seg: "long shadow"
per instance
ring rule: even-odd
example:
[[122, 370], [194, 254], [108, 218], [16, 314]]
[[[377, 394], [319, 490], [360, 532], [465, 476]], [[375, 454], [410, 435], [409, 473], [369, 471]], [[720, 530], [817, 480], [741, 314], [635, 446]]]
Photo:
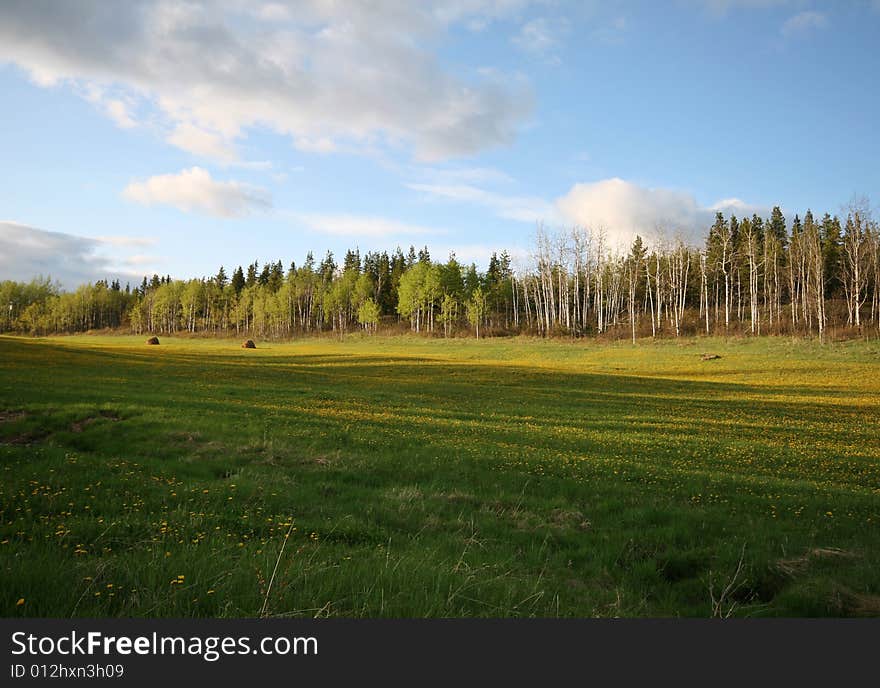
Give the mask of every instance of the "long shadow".
[[[124, 405], [151, 411], [170, 427], [201, 427], [231, 443], [252, 441], [255, 436], [293, 437], [300, 442], [321, 436], [325, 445], [365, 451], [377, 437], [401, 450], [430, 446], [476, 456], [514, 449], [529, 459], [564, 455], [590, 457], [630, 455], [630, 460], [670, 461], [658, 450], [672, 450], [700, 465], [759, 475], [808, 475], [862, 484], [880, 478], [875, 428], [865, 420], [864, 409], [844, 402], [828, 388], [779, 387], [557, 370], [513, 364], [334, 354], [245, 359], [241, 354], [138, 353], [136, 359], [150, 358], [156, 366], [133, 366], [130, 351], [85, 350], [53, 343], [24, 348], [40, 354], [36, 362], [0, 342], [0, 354], [6, 362], [6, 377], [15, 376], [20, 362], [19, 384], [1, 396], [3, 405], [44, 404], [48, 397], [56, 404], [104, 404], [123, 400]], [[785, 393], [816, 396], [819, 403], [780, 400]], [[32, 367], [48, 359], [55, 365], [41, 376]], [[819, 444], [835, 447], [834, 461], [825, 466], [827, 455]], [[761, 461], [749, 464], [743, 456], [743, 444]], [[842, 424], [847, 426], [847, 443], [839, 443]], [[852, 476], [854, 464], [861, 465], [864, 475]], [[817, 446], [796, 449], [807, 439]], [[55, 374], [61, 360], [65, 375]]]

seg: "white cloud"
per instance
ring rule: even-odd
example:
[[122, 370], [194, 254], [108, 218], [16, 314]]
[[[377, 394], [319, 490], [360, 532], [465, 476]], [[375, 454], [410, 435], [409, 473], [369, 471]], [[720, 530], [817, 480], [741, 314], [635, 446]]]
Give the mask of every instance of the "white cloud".
[[767, 208], [750, 205], [736, 198], [723, 200], [708, 207], [700, 205], [692, 194], [676, 190], [657, 188], [645, 188], [618, 178], [613, 178], [595, 182], [575, 184], [564, 196], [555, 201], [560, 213], [569, 222], [596, 230], [603, 230], [611, 245], [619, 247], [628, 246], [637, 235], [650, 242], [679, 235], [686, 240], [701, 241], [706, 229], [711, 223], [717, 211], [740, 216], [765, 215]]
[[125, 199], [145, 205], [169, 205], [185, 212], [199, 212], [226, 218], [242, 216], [254, 211], [265, 210], [271, 207], [271, 200], [265, 190], [235, 181], [215, 181], [207, 170], [199, 167], [194, 167], [179, 173], [154, 176], [145, 180], [130, 183], [123, 191]]
[[131, 116], [128, 106], [122, 100], [114, 99], [110, 99], [105, 102], [105, 108], [108, 115], [121, 129], [129, 129], [136, 126], [136, 122]]
[[557, 64], [561, 61], [558, 53], [562, 46], [564, 36], [569, 32], [570, 26], [567, 20], [560, 18], [553, 19], [545, 17], [539, 17], [522, 25], [518, 34], [513, 37], [513, 42], [523, 51], [553, 64]]
[[233, 146], [221, 135], [207, 131], [190, 123], [184, 122], [177, 125], [169, 135], [166, 140], [174, 146], [198, 156], [211, 159], [221, 163], [228, 164], [237, 160], [237, 154]]
[[422, 192], [431, 197], [479, 205], [489, 208], [500, 217], [517, 221], [531, 223], [542, 220], [553, 222], [557, 216], [555, 208], [542, 198], [531, 196], [520, 196], [506, 195], [466, 184], [450, 185], [413, 183], [406, 185], [411, 189]]
[[617, 177], [600, 181], [576, 184], [564, 195], [551, 202], [539, 197], [509, 195], [469, 185], [407, 184], [408, 188], [428, 194], [432, 198], [486, 207], [499, 217], [519, 222], [534, 223], [540, 222], [552, 226], [577, 225], [603, 232], [611, 245], [625, 247], [638, 235], [649, 242], [678, 235], [687, 240], [701, 241], [706, 228], [711, 224], [717, 211], [742, 217], [754, 214], [767, 215], [767, 208], [749, 204], [737, 198], [724, 199], [710, 206], [703, 206], [688, 192], [659, 188], [645, 188]]
[[828, 20], [826, 15], [820, 12], [814, 11], [803, 11], [791, 17], [782, 25], [781, 32], [784, 37], [793, 37], [805, 35], [815, 30], [822, 29], [828, 25]]
[[[120, 279], [124, 282], [140, 280], [142, 273], [116, 267], [120, 261], [102, 254], [106, 245], [121, 245], [112, 238], [96, 239], [58, 232], [48, 231], [11, 221], [0, 221], [0, 280], [8, 279], [22, 281], [28, 281], [38, 276], [49, 277], [60, 282], [64, 287], [71, 289], [85, 282], [92, 282], [98, 279]], [[134, 238], [126, 238], [132, 241], [139, 241]], [[125, 257], [120, 260], [125, 265]]]
[[116, 247], [147, 247], [155, 244], [157, 240], [150, 238], [124, 236], [116, 235], [109, 236], [100, 236], [94, 238], [100, 243]]
[[333, 138], [324, 136], [314, 138], [302, 137], [298, 137], [294, 140], [294, 144], [297, 149], [304, 152], [324, 154], [336, 152], [339, 148]]
[[138, 0], [108, 3], [97, 0], [4, 0], [0, 5], [0, 61], [19, 65], [39, 86], [70, 85], [81, 95], [93, 91], [97, 104], [125, 128], [141, 120], [159, 127], [167, 141], [188, 151], [228, 163], [237, 143], [255, 126], [287, 135], [301, 149], [325, 151], [390, 145], [410, 147], [421, 160], [467, 155], [511, 141], [532, 112], [532, 92], [523, 80], [491, 71], [450, 67], [441, 62], [434, 51], [450, 25], [517, 16], [525, 0], [435, 0], [426, 4], [390, 0], [362, 3], [293, 0], [257, 4], [235, 0]]
[[293, 213], [289, 215], [293, 221], [304, 226], [309, 230], [314, 232], [339, 236], [376, 238], [393, 236], [404, 237], [442, 233], [442, 230], [424, 226], [406, 223], [383, 217], [342, 214], [323, 214]]
[[142, 268], [145, 266], [151, 266], [157, 264], [159, 257], [157, 256], [145, 254], [134, 254], [123, 259], [124, 264], [128, 266]]

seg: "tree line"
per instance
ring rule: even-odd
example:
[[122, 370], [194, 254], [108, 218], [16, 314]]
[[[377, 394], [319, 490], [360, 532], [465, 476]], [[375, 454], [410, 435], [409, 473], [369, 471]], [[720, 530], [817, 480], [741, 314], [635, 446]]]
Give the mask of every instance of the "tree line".
[[843, 219], [826, 213], [819, 219], [809, 211], [788, 221], [776, 206], [767, 218], [717, 214], [701, 246], [670, 235], [648, 243], [638, 236], [627, 251], [615, 250], [602, 230], [579, 227], [551, 233], [539, 224], [528, 264], [514, 267], [507, 251], [493, 254], [485, 271], [460, 263], [452, 253], [445, 261], [434, 261], [427, 249], [389, 252], [347, 251], [340, 264], [329, 251], [319, 263], [310, 252], [303, 263], [254, 262], [227, 273], [223, 266], [213, 277], [181, 280], [155, 275], [136, 286], [101, 280], [67, 293], [49, 279], [38, 278], [28, 283], [0, 281], [0, 308], [5, 304], [0, 329], [44, 335], [111, 328], [142, 334], [202, 333], [207, 335], [282, 338], [318, 333], [407, 328], [414, 332], [441, 336], [530, 333], [545, 336], [669, 336], [736, 333], [825, 335], [829, 326], [863, 333], [868, 327], [880, 331], [880, 230], [866, 202], [852, 202]]

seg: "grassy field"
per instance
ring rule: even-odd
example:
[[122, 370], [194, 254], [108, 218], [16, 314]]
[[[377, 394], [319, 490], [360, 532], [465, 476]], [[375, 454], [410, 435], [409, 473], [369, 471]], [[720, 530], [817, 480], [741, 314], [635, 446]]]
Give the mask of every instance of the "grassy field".
[[[779, 339], [674, 341], [608, 344], [505, 340], [429, 340], [409, 337], [260, 343], [252, 352], [228, 341], [163, 338], [160, 347], [144, 346], [144, 338], [83, 336], [51, 339], [0, 338], [0, 562], [3, 616], [543, 616], [880, 615], [880, 344], [854, 342], [830, 345]], [[721, 354], [720, 360], [700, 361], [705, 351]]]

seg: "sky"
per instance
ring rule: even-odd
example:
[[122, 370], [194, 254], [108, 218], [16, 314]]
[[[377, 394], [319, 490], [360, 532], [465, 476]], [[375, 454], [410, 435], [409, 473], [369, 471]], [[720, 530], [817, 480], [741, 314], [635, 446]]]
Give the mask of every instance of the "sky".
[[138, 284], [144, 275], [207, 276], [255, 261], [302, 262], [307, 252], [324, 254], [427, 246], [436, 260], [454, 251], [459, 260], [484, 266], [491, 251], [509, 250], [517, 265], [526, 266], [538, 223], [552, 231], [581, 226], [604, 232], [611, 246], [624, 247], [638, 234], [650, 241], [677, 235], [699, 242], [716, 211], [750, 216], [780, 205], [788, 217], [805, 211], [839, 213], [853, 196], [880, 197], [880, 0], [671, 0], [664, 2], [533, 0], [346, 0], [135, 0], [117, 4], [97, 0], [2, 0], [0, 9], [0, 280], [50, 276], [69, 288], [100, 277]]

